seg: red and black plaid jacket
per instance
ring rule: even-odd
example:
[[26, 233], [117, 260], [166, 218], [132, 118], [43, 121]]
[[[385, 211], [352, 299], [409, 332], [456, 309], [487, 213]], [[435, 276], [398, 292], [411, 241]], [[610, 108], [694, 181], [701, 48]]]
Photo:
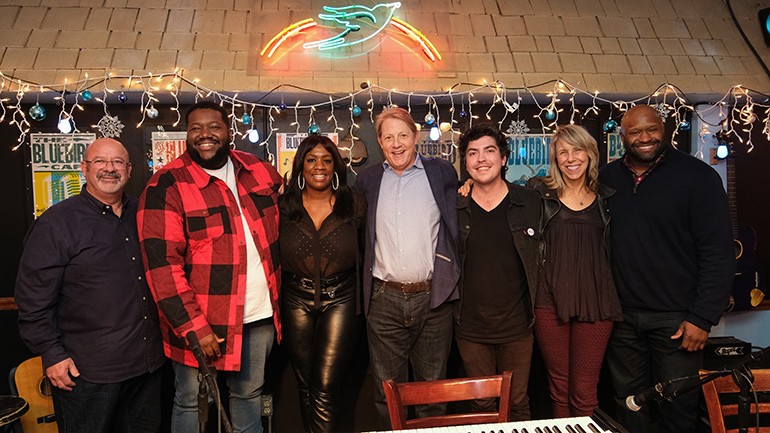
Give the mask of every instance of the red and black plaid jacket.
[[[198, 366], [193, 353], [186, 348], [184, 337], [191, 330], [200, 337], [213, 333], [225, 339], [221, 357], [213, 364], [219, 370], [239, 370], [241, 362], [242, 334], [247, 264], [246, 259], [246, 237], [235, 197], [224, 182], [207, 174], [186, 152], [154, 175], [141, 196], [137, 218], [140, 241], [148, 283], [161, 313], [165, 354], [173, 360], [194, 367]], [[277, 200], [281, 178], [272, 166], [249, 153], [232, 150], [231, 155], [235, 170], [240, 201], [261, 258], [268, 285], [273, 311], [273, 317], [279, 340], [281, 335], [278, 301], [280, 282], [280, 259], [278, 251], [279, 214]]]

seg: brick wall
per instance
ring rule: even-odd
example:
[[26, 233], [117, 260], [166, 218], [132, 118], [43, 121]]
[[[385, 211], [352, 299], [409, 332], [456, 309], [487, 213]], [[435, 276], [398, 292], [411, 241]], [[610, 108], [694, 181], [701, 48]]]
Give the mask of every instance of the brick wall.
[[[327, 59], [296, 47], [271, 66], [257, 56], [263, 44], [284, 27], [303, 18], [317, 17], [322, 5], [349, 5], [346, 1], [254, 0], [0, 0], [0, 72], [38, 83], [59, 83], [111, 72], [117, 74], [165, 73], [183, 67], [185, 76], [216, 90], [268, 90], [280, 83], [290, 83], [323, 91], [348, 92], [367, 80], [385, 87], [421, 91], [445, 90], [457, 82], [503, 81], [509, 88], [561, 78], [591, 92], [646, 93], [669, 81], [687, 92], [723, 94], [731, 85], [739, 83], [756, 90], [770, 92], [770, 81], [735, 28], [723, 0], [405, 0], [396, 14], [426, 34], [445, 58], [435, 65], [407, 44], [385, 41], [367, 54], [352, 57]], [[770, 1], [734, 2], [737, 17], [760, 54], [770, 61], [770, 53], [760, 34], [755, 10], [770, 6]]]

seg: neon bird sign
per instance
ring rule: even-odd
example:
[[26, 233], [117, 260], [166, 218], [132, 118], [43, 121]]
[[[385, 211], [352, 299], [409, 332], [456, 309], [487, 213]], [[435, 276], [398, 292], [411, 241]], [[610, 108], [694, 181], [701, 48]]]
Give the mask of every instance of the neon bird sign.
[[[322, 6], [325, 12], [318, 15], [319, 19], [333, 24], [340, 29], [338, 33], [326, 38], [303, 43], [302, 47], [307, 50], [316, 49], [320, 51], [325, 51], [358, 45], [370, 40], [385, 30], [388, 26], [392, 26], [419, 46], [428, 59], [434, 62], [441, 60], [441, 55], [428, 38], [422, 33], [404, 20], [394, 17], [395, 10], [401, 7], [401, 2], [379, 3], [372, 7], [357, 5], [340, 7]], [[275, 35], [261, 50], [260, 56], [270, 58], [283, 43], [307, 30], [320, 25], [312, 18], [308, 18], [289, 25]], [[361, 37], [350, 39], [357, 32], [361, 32]], [[368, 32], [362, 32], [363, 26], [367, 28]]]

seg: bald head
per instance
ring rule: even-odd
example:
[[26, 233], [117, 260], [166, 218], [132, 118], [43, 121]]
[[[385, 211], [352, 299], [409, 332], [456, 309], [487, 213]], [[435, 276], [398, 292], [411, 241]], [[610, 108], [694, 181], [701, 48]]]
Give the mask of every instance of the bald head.
[[85, 160], [93, 160], [93, 155], [106, 150], [111, 150], [119, 153], [123, 152], [123, 159], [128, 163], [128, 153], [123, 144], [116, 140], [111, 138], [98, 138], [88, 146], [85, 152]]
[[621, 135], [625, 129], [636, 121], [639, 116], [647, 117], [658, 122], [662, 129], [663, 121], [658, 111], [654, 107], [647, 105], [635, 105], [626, 111], [621, 120]]

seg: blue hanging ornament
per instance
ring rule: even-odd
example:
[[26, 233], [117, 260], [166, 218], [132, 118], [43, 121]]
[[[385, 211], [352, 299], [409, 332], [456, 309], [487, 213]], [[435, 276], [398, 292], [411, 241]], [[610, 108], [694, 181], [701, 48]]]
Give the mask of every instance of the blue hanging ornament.
[[360, 116], [362, 112], [362, 110], [358, 105], [354, 105], [351, 110], [352, 115], [356, 117]]
[[284, 111], [286, 110], [287, 106], [285, 103], [281, 102], [278, 107], [279, 107], [279, 110]]
[[29, 109], [28, 113], [31, 118], [36, 121], [41, 121], [45, 119], [47, 113], [45, 108], [38, 103], [37, 103]]
[[553, 120], [556, 118], [556, 111], [551, 109], [550, 109], [545, 112], [545, 116], [546, 120], [552, 121]]
[[429, 113], [425, 115], [424, 119], [427, 125], [433, 125], [435, 122], [435, 116], [431, 113]]
[[124, 92], [122, 92], [118, 95], [118, 99], [121, 103], [125, 103], [127, 100], [128, 99]]
[[308, 133], [311, 134], [315, 135], [320, 133], [320, 127], [315, 123], [314, 123], [310, 125], [308, 129]]
[[682, 131], [688, 131], [691, 129], [691, 125], [689, 121], [683, 120], [685, 121], [680, 122], [678, 126], [679, 130]]
[[83, 101], [87, 102], [91, 100], [93, 96], [91, 92], [88, 90], [84, 90], [80, 95]]
[[246, 113], [244, 113], [241, 119], [242, 123], [245, 125], [250, 125], [252, 121], [252, 119], [250, 115]]
[[464, 109], [459, 112], [459, 116], [460, 118], [464, 118], [468, 115], [466, 111]]
[[618, 125], [617, 121], [613, 119], [610, 119], [603, 124], [603, 128], [604, 132], [608, 133], [612, 133], [616, 132]]

